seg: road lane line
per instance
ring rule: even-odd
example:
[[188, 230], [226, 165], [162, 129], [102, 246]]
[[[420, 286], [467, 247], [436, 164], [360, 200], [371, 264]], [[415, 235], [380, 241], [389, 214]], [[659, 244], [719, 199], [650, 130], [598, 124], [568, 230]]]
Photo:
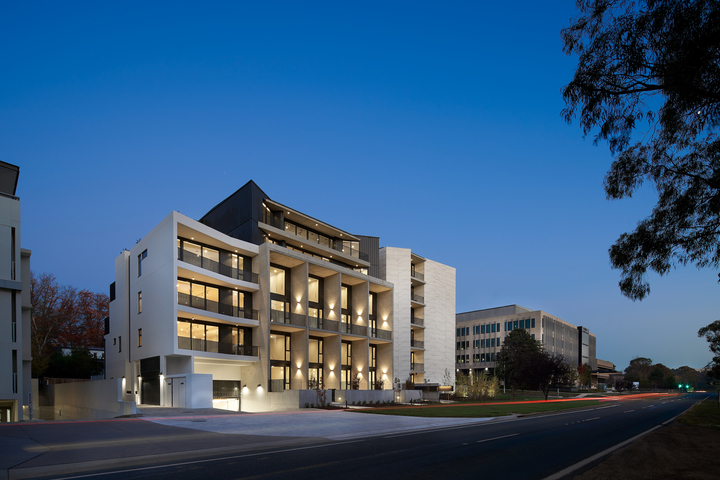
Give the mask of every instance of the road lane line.
[[519, 435], [519, 433], [514, 433], [516, 434], [513, 434], [502, 436], [492, 438], [478, 441], [475, 443], [482, 443], [511, 437]]
[[214, 462], [221, 460], [230, 460], [265, 455], [274, 455], [279, 453], [325, 447], [355, 443], [361, 442], [366, 440], [356, 440], [343, 442], [322, 444], [304, 447], [299, 447], [273, 451], [268, 451], [258, 452], [240, 455], [235, 455], [224, 457], [217, 457], [206, 459], [168, 464], [135, 468], [106, 472], [99, 472], [75, 476], [65, 477], [58, 477], [58, 480], [67, 480], [118, 474], [132, 472], [151, 470], [155, 470], [163, 468]]
[[704, 400], [704, 399], [697, 402], [665, 422], [622, 442], [603, 451], [597, 454], [587, 458], [556, 473], [544, 478], [543, 480], [559, 480], [569, 475], [585, 466], [598, 460], [648, 434], [668, 424], [687, 411], [694, 405]]
[[586, 421], [589, 421], [596, 420], [602, 418], [600, 417], [595, 417], [588, 419], [582, 421], [588, 422]]
[[636, 411], [634, 410], [627, 410], [629, 411], [625, 411], [624, 413], [628, 413]]

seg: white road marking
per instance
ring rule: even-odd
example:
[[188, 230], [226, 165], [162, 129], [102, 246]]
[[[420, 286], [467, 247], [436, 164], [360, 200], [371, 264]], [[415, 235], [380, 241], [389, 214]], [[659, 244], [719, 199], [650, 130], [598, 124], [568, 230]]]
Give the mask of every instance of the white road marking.
[[501, 439], [516, 436], [520, 434], [516, 433], [514, 434], [513, 434], [497, 437], [492, 438], [478, 441], [475, 443], [482, 443], [497, 440]]

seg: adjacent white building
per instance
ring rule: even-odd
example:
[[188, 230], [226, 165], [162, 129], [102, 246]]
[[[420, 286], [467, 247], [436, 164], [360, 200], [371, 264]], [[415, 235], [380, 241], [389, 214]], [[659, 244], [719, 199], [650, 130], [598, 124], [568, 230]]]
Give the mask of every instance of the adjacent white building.
[[416, 384], [427, 383], [441, 383], [445, 381], [454, 386], [455, 312], [455, 268], [422, 257], [405, 248], [383, 247], [380, 251], [380, 269], [382, 278], [394, 284], [394, 316], [395, 320], [394, 337], [394, 361], [396, 377], [402, 382], [408, 379]]
[[19, 167], [0, 161], [0, 313], [0, 378], [0, 422], [18, 421], [29, 416], [30, 396], [32, 390], [31, 383], [30, 304], [30, 250], [20, 249], [21, 231], [21, 206], [19, 198], [15, 196], [19, 173]]

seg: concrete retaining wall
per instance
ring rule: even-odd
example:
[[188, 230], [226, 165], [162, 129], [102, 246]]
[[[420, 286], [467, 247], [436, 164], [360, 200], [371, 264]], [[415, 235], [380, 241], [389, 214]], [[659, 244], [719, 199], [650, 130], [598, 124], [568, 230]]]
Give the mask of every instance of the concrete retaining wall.
[[97, 381], [59, 384], [49, 386], [52, 391], [51, 398], [54, 398], [54, 416], [56, 420], [69, 419], [94, 419], [111, 418], [138, 413], [135, 402], [122, 401], [122, 378]]

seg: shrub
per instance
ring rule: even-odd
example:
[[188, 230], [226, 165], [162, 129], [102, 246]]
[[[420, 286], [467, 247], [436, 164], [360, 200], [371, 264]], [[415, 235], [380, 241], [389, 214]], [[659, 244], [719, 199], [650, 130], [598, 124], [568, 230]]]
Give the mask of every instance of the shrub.
[[305, 402], [305, 408], [310, 408], [310, 406], [309, 402]]

